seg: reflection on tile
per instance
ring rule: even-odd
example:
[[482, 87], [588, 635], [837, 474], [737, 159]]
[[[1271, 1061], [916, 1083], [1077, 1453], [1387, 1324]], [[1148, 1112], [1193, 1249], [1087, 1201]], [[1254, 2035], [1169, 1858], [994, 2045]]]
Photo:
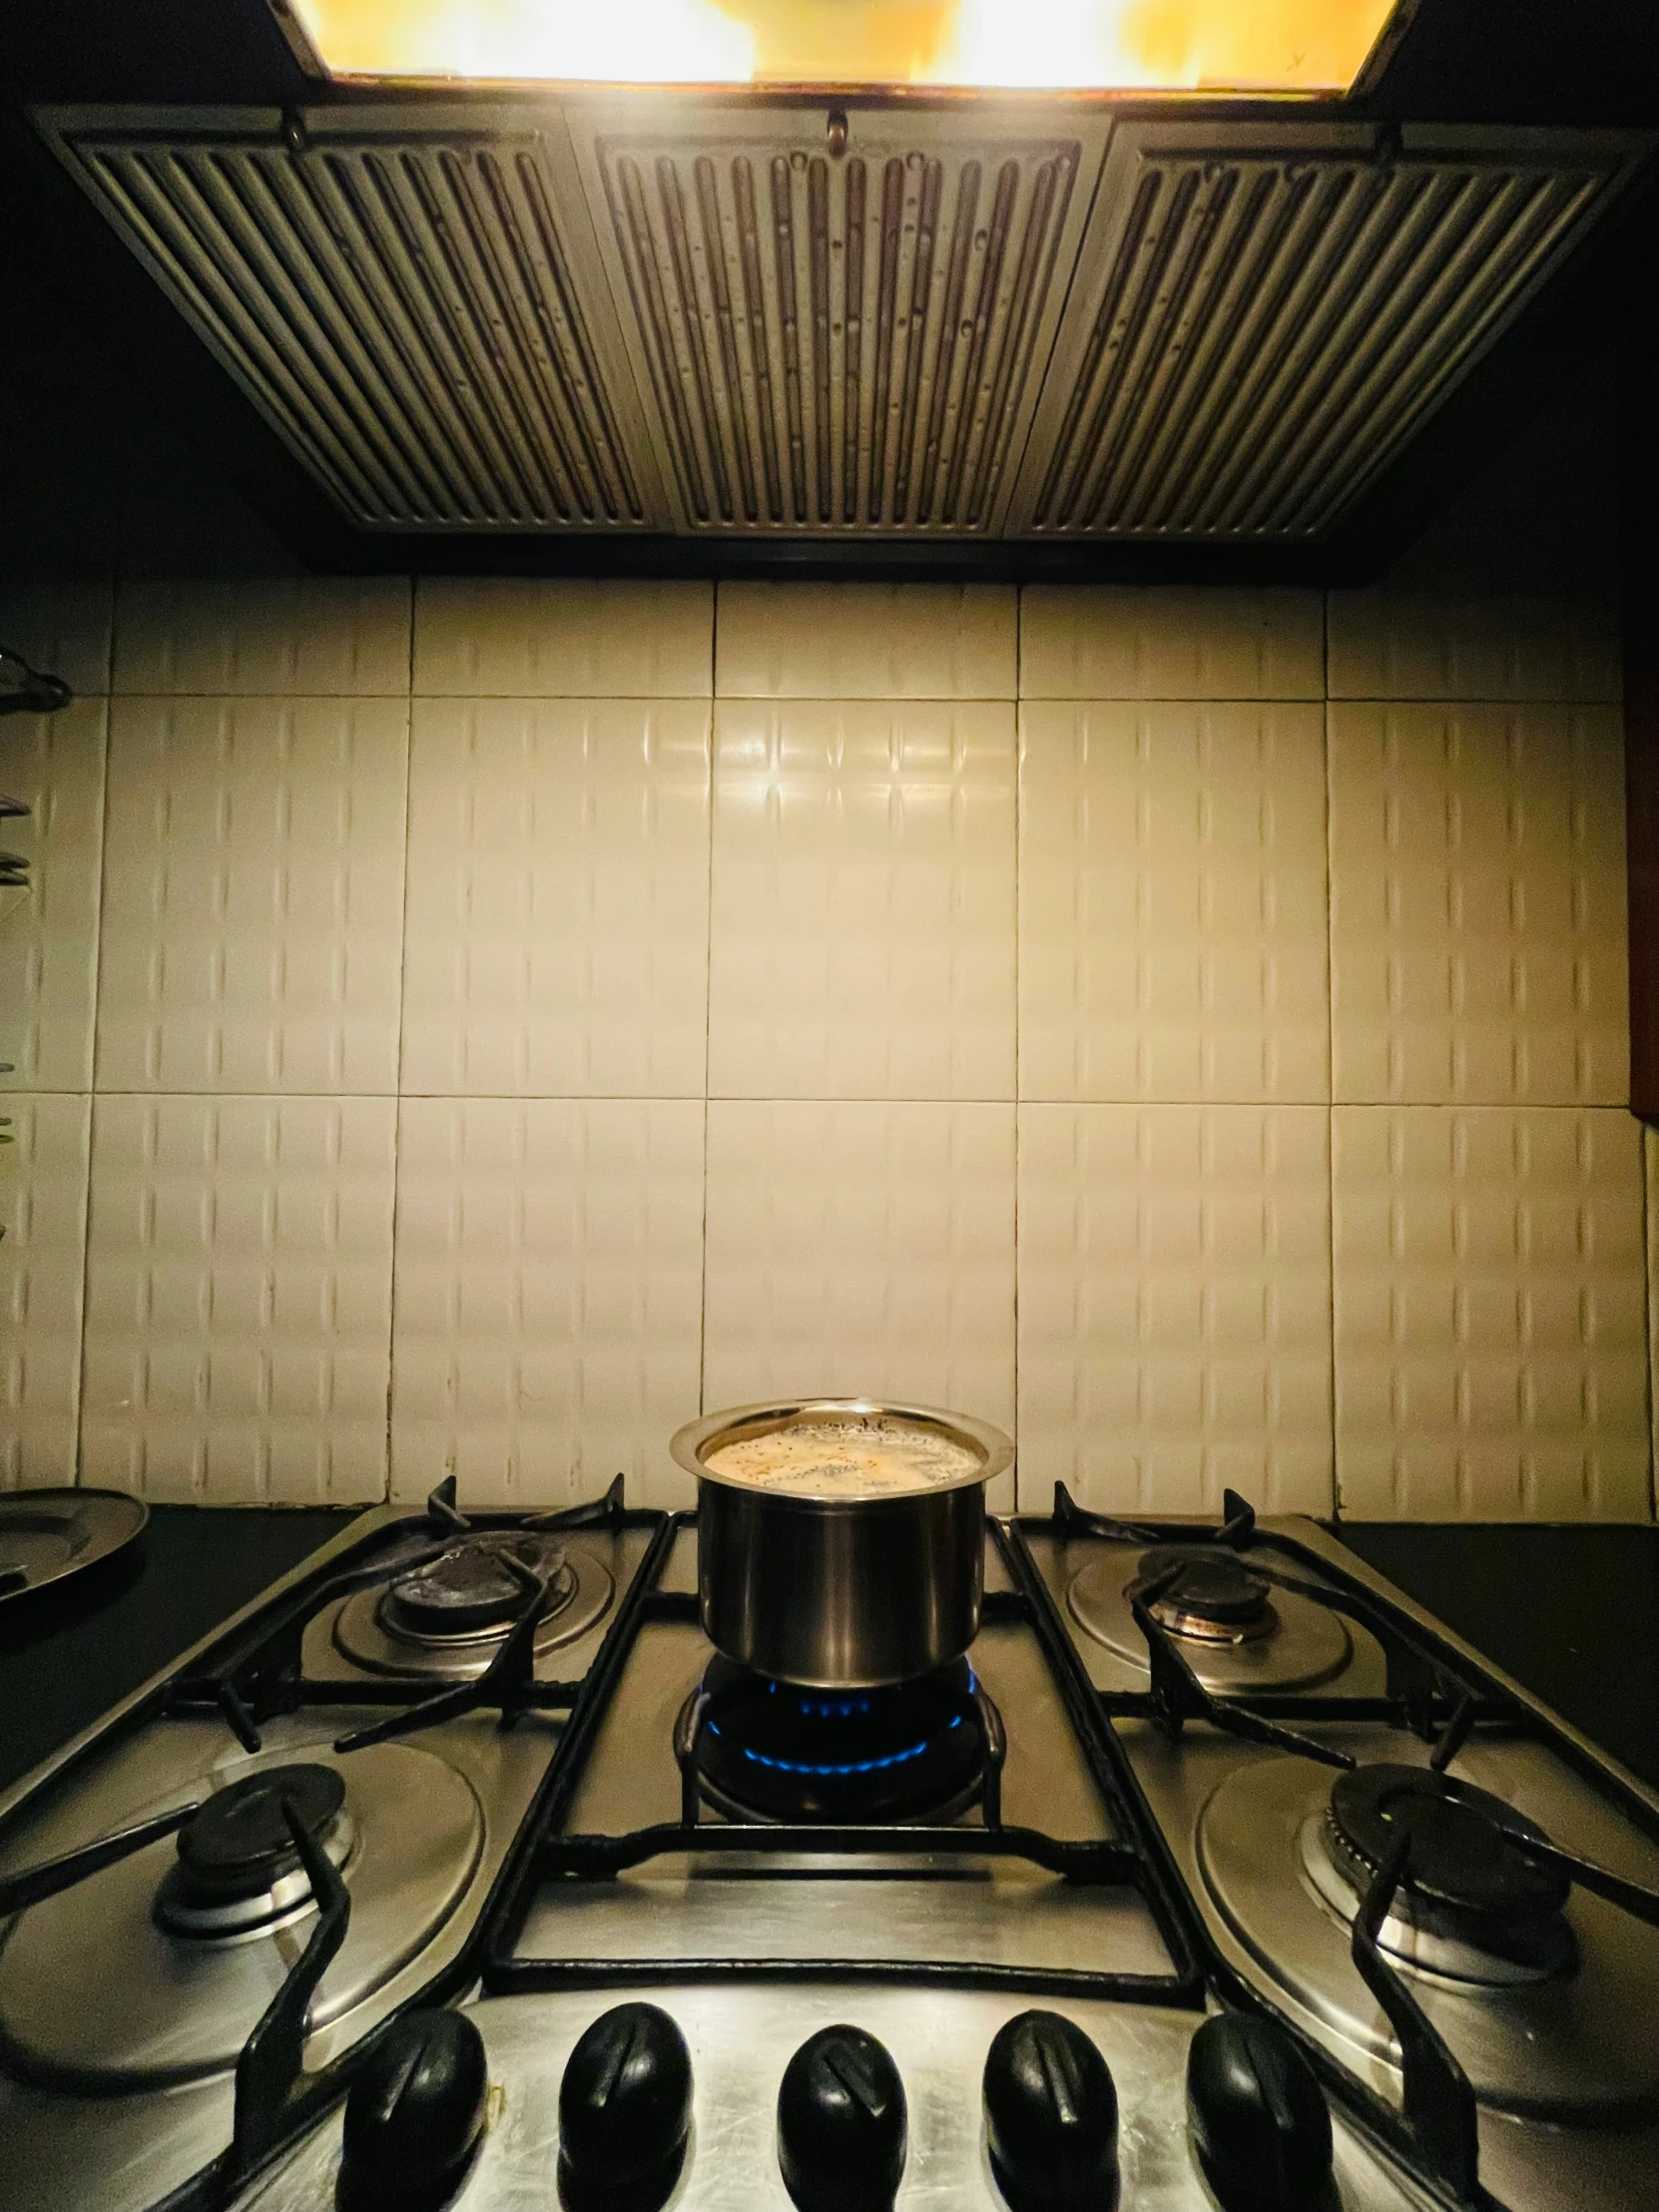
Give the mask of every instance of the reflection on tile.
[[415, 695], [531, 697], [709, 697], [712, 688], [713, 585], [695, 582], [619, 582], [583, 580], [422, 578], [417, 585], [413, 671]]
[[1084, 1504], [1107, 1511], [1220, 1515], [1224, 1488], [1235, 1486], [1263, 1510], [1330, 1513], [1332, 1500], [1330, 1245], [1326, 1109], [1318, 1107], [1022, 1105], [1019, 1111], [1019, 1419], [1021, 1507], [1045, 1511], [1061, 1478]]
[[1047, 1099], [1324, 1100], [1329, 1088], [1324, 718], [1319, 705], [1093, 705], [1028, 704], [1021, 709], [1020, 903], [1020, 1096]]
[[18, 1093], [1, 1101], [14, 1143], [0, 1151], [0, 1488], [72, 1484], [76, 1478], [90, 1110], [87, 1096]]
[[1331, 709], [1333, 1031], [1335, 1096], [1350, 1101], [1620, 1103], [1628, 1097], [1628, 1006], [1621, 726], [1616, 709], [1354, 705]]
[[1617, 702], [1623, 694], [1617, 609], [1609, 603], [1510, 594], [1473, 596], [1450, 590], [1404, 593], [1382, 586], [1363, 591], [1333, 591], [1330, 595], [1330, 696], [1335, 699], [1546, 702]]
[[349, 1503], [385, 1494], [396, 1103], [389, 1098], [153, 1098], [104, 1096], [95, 1101], [82, 1442], [83, 1478], [169, 1501], [212, 1503]]
[[98, 1038], [98, 1088], [186, 1091], [389, 1092], [396, 1090], [408, 712], [404, 701], [117, 701], [113, 721]]
[[701, 1097], [705, 1080], [709, 873], [709, 708], [705, 702], [518, 703], [417, 701], [412, 735], [402, 1076], [404, 1092]]
[[30, 808], [29, 817], [0, 820], [0, 845], [29, 860], [30, 887], [0, 890], [0, 1060], [13, 1063], [16, 1074], [0, 1077], [0, 1088], [84, 1090], [91, 1086], [106, 759], [107, 702], [97, 699], [77, 700], [55, 714], [0, 719], [0, 791]]
[[1640, 1131], [1619, 1110], [1355, 1108], [1333, 1115], [1338, 1486], [1342, 1509], [1355, 1518], [1647, 1519], [1651, 1508]]
[[157, 695], [253, 695], [407, 696], [409, 684], [410, 587], [406, 578], [307, 578], [219, 581], [128, 582], [121, 586], [117, 605], [114, 688], [118, 693]]
[[728, 583], [719, 587], [716, 690], [722, 698], [793, 699], [1012, 699], [1016, 683], [1016, 593], [1005, 586]]
[[1015, 745], [1012, 705], [927, 703], [848, 705], [808, 702], [782, 706], [721, 704], [716, 711], [716, 810], [712, 887], [709, 1070], [711, 1096], [931, 1098], [1013, 1096], [1014, 1067]]
[[[1012, 1431], [1014, 1391], [1014, 1117], [1012, 1105], [712, 1102], [709, 1107], [704, 1410], [792, 1394], [856, 1394], [951, 1407]], [[1011, 1506], [1012, 1481], [1005, 1477], [992, 1492], [992, 1505]]]
[[701, 1101], [405, 1100], [401, 1107], [392, 1413], [393, 1494], [418, 1498], [451, 1472], [468, 1503], [551, 1507], [595, 1495], [621, 1470], [631, 1504], [691, 1505], [693, 1485], [669, 1461], [667, 1438], [698, 1411], [702, 1311], [704, 1109]]
[[114, 586], [106, 580], [25, 586], [0, 582], [0, 646], [22, 657], [36, 672], [58, 678], [78, 697], [107, 693], [110, 687], [110, 657]]
[[1322, 594], [1310, 590], [1103, 586], [1026, 586], [1021, 595], [1020, 696], [1026, 699], [1141, 700], [1322, 699], [1325, 691]]

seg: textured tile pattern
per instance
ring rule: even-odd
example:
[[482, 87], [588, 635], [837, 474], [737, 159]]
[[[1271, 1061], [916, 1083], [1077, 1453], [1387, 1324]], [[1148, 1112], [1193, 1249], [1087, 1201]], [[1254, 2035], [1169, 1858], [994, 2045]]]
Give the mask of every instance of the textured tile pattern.
[[702, 1097], [705, 1076], [709, 874], [709, 711], [707, 703], [632, 701], [549, 703], [416, 701], [413, 712], [402, 1070], [405, 1092]]
[[389, 1092], [396, 1090], [408, 713], [404, 701], [117, 701], [113, 723], [98, 1045], [99, 1088], [238, 1092]]
[[1019, 1095], [1025, 1099], [1324, 1100], [1329, 1082], [1326, 916], [1326, 801], [1323, 710], [1317, 705], [1025, 705], [1021, 711]]
[[23, 1093], [2, 1101], [14, 1143], [0, 1151], [0, 1488], [67, 1484], [76, 1479], [90, 1107], [86, 1096]]
[[1325, 695], [1322, 595], [1308, 591], [1149, 588], [1124, 586], [1031, 587], [1022, 593], [1020, 691], [1024, 699], [1143, 700], [1319, 700]]
[[1621, 1111], [1338, 1107], [1334, 1116], [1334, 1207], [1338, 1485], [1343, 1510], [1356, 1518], [1647, 1518], [1650, 1508], [1650, 1435], [1640, 1128]]
[[738, 583], [720, 588], [715, 682], [721, 697], [771, 699], [1012, 699], [1016, 688], [1016, 595], [1010, 587], [995, 586]]
[[709, 1052], [710, 1095], [748, 1097], [1011, 1098], [1014, 1080], [1015, 746], [1013, 705], [800, 703], [781, 707], [728, 705], [717, 707]]
[[119, 693], [161, 695], [235, 695], [407, 696], [409, 681], [410, 587], [405, 578], [303, 578], [205, 583], [129, 583], [119, 595], [113, 686]]
[[704, 1403], [707, 1410], [790, 1392], [860, 1393], [954, 1407], [1011, 1429], [1014, 1397], [1014, 1110], [1011, 1105], [711, 1102], [709, 1106]]
[[417, 587], [412, 687], [417, 696], [584, 697], [708, 697], [712, 687], [713, 586], [693, 582], [629, 583], [519, 579], [422, 579]]
[[30, 887], [0, 889], [0, 1061], [12, 1062], [16, 1073], [0, 1076], [0, 1088], [86, 1090], [92, 1076], [106, 758], [107, 701], [80, 698], [54, 715], [0, 719], [0, 791], [30, 808], [30, 816], [0, 820], [0, 847], [29, 859]]
[[666, 1439], [699, 1409], [702, 1304], [704, 1105], [699, 1101], [408, 1100], [401, 1106], [392, 1414], [393, 1494], [419, 1497], [450, 1472], [469, 1501], [553, 1506], [594, 1494], [620, 1470], [636, 1502], [691, 1505], [694, 1485], [669, 1460]]
[[1335, 1096], [1345, 1101], [1619, 1103], [1628, 1098], [1628, 992], [1623, 864], [1623, 775], [1620, 719], [1615, 708], [1401, 706], [1335, 706], [1331, 711], [1333, 1021]]
[[0, 645], [19, 655], [37, 671], [59, 678], [79, 697], [109, 692], [114, 587], [106, 581], [24, 587], [0, 582]]
[[38, 806], [0, 844], [31, 853], [34, 889], [0, 891], [0, 1047], [22, 1143], [0, 1152], [1, 1482], [72, 1477], [215, 1501], [420, 1494], [450, 1469], [476, 1502], [562, 1503], [625, 1471], [634, 1498], [684, 1499], [666, 1440], [692, 1410], [799, 1389], [870, 1389], [1020, 1422], [1022, 1502], [1041, 1509], [1057, 1474], [1105, 1508], [1213, 1512], [1230, 1482], [1267, 1507], [1328, 1509], [1340, 1474], [1351, 1512], [1650, 1515], [1652, 1335], [1640, 1157], [1625, 1098], [1624, 884], [1616, 659], [1585, 531], [1555, 564], [1585, 604], [1498, 591], [1479, 563], [1440, 552], [1372, 593], [1169, 589], [261, 578], [246, 546], [207, 583], [135, 582], [0, 596], [0, 631], [83, 693], [63, 716], [0, 723], [0, 783]]
[[1019, 1111], [1019, 1429], [1021, 1501], [1042, 1508], [1062, 1478], [1082, 1501], [1105, 1510], [1217, 1515], [1229, 1484], [1265, 1509], [1329, 1514], [1332, 1499], [1330, 1223], [1327, 1189], [1327, 1113], [1318, 1107], [1025, 1105]]
[[82, 1426], [82, 1477], [164, 1500], [215, 1503], [342, 1503], [385, 1493], [396, 1103], [390, 1099], [105, 1097], [96, 1101], [87, 1281], [87, 1340]]
[[1520, 595], [1464, 596], [1451, 591], [1404, 593], [1382, 587], [1367, 591], [1330, 593], [1329, 680], [1333, 699], [1615, 703], [1622, 695], [1617, 608], [1597, 602]]

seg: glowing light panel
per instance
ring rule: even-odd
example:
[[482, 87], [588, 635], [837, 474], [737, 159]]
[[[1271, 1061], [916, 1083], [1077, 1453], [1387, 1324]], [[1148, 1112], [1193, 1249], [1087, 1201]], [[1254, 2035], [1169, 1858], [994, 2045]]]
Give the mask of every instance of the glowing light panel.
[[415, 79], [591, 81], [630, 84], [908, 84], [940, 86], [1316, 92], [1347, 90], [1381, 33], [1394, 0], [291, 0], [315, 50], [334, 74]]

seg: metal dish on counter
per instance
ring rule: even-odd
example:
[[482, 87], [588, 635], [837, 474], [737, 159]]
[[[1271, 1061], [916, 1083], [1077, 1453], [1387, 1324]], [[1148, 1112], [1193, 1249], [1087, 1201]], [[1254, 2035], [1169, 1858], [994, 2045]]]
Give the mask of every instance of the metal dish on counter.
[[28, 1597], [113, 1559], [141, 1536], [150, 1516], [144, 1501], [114, 1490], [66, 1488], [36, 1488], [0, 1493], [0, 1602]]

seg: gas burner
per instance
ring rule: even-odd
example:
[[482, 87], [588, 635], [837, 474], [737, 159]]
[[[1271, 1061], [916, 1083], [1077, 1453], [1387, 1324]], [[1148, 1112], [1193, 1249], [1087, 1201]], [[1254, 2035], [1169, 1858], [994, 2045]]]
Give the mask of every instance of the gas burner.
[[337, 1868], [350, 1858], [355, 1829], [344, 1808], [345, 1782], [336, 1770], [311, 1763], [271, 1767], [217, 1791], [178, 1835], [177, 1863], [163, 1883], [155, 1905], [158, 1923], [176, 1936], [236, 1936], [265, 1932], [310, 1908], [311, 1891], [285, 1818], [286, 1807]]
[[[977, 1702], [982, 1696], [966, 1658], [908, 1683], [857, 1691], [826, 1691], [779, 1683], [718, 1656], [710, 1662], [700, 1689], [706, 1700], [696, 1753], [703, 1796], [727, 1817], [789, 1823], [866, 1823], [951, 1819], [979, 1796], [987, 1751]], [[682, 1714], [682, 1736], [691, 1708]]]
[[574, 1640], [604, 1616], [615, 1589], [609, 1571], [585, 1548], [550, 1534], [527, 1530], [477, 1532], [459, 1539], [433, 1560], [345, 1600], [334, 1621], [333, 1640], [340, 1652], [359, 1665], [381, 1674], [471, 1676], [482, 1672], [528, 1603], [530, 1594], [508, 1560], [546, 1581], [547, 1593], [534, 1643], [537, 1656]]
[[1206, 1644], [1234, 1645], [1274, 1634], [1280, 1619], [1269, 1598], [1270, 1585], [1246, 1567], [1236, 1551], [1222, 1545], [1171, 1545], [1156, 1546], [1143, 1554], [1129, 1595], [1137, 1596], [1148, 1586], [1172, 1574], [1174, 1578], [1150, 1607], [1153, 1617], [1172, 1634]]
[[563, 1545], [550, 1538], [528, 1534], [491, 1534], [470, 1537], [423, 1566], [393, 1581], [383, 1594], [376, 1614], [389, 1632], [425, 1643], [472, 1640], [485, 1635], [504, 1635], [525, 1608], [528, 1588], [511, 1563], [546, 1581], [542, 1618], [551, 1619], [569, 1605], [577, 1584]]
[[[1562, 1916], [1571, 1888], [1566, 1877], [1528, 1858], [1511, 1833], [1549, 1841], [1542, 1831], [1488, 1792], [1431, 1770], [1382, 1762], [1338, 1777], [1317, 1836], [1303, 1839], [1303, 1860], [1321, 1893], [1350, 1919], [1402, 1830], [1411, 1839], [1407, 1864], [1380, 1937], [1382, 1947], [1409, 1964], [1481, 1982], [1541, 1979], [1569, 1971], [1577, 1959], [1571, 1932]], [[1333, 1898], [1325, 1868], [1341, 1878], [1342, 1894]]]
[[1189, 1663], [1205, 1687], [1217, 1692], [1310, 1689], [1344, 1672], [1354, 1655], [1353, 1641], [1341, 1614], [1298, 1593], [1274, 1589], [1228, 1546], [1195, 1542], [1160, 1544], [1138, 1552], [1117, 1544], [1090, 1548], [1088, 1562], [1070, 1580], [1065, 1597], [1071, 1616], [1088, 1636], [1144, 1675], [1148, 1666], [1146, 1640], [1132, 1612], [1131, 1600], [1147, 1585], [1174, 1569], [1177, 1576], [1150, 1609], [1160, 1626], [1180, 1640]]

